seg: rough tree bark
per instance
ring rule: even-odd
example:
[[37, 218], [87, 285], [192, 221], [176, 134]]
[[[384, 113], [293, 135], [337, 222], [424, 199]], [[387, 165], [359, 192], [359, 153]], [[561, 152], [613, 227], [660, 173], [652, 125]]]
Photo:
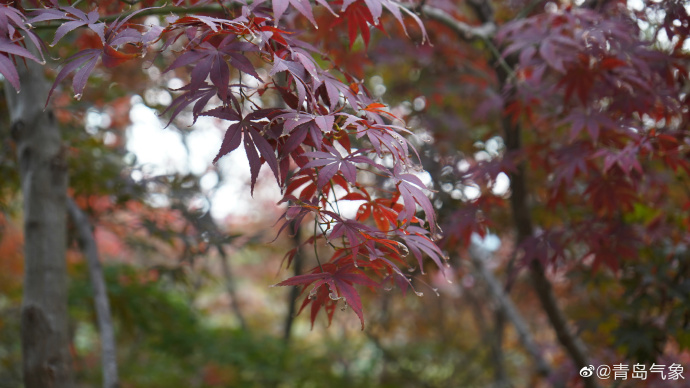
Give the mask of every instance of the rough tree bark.
[[5, 89], [11, 124], [12, 137], [16, 143], [19, 169], [24, 202], [25, 266], [24, 291], [21, 318], [21, 334], [23, 357], [23, 375], [25, 388], [72, 388], [71, 356], [69, 350], [67, 299], [67, 279], [65, 255], [66, 247], [66, 202], [68, 177], [64, 149], [61, 142], [60, 132], [51, 109], [43, 109], [50, 86], [44, 76], [42, 67], [31, 61], [17, 61], [22, 89], [18, 94], [6, 81]]
[[94, 302], [101, 341], [101, 351], [103, 375], [103, 388], [117, 388], [119, 383], [116, 353], [116, 345], [109, 301], [104, 277], [96, 243], [90, 223], [87, 216], [72, 199], [68, 199], [67, 206], [70, 216], [77, 230], [79, 244], [86, 260], [94, 296]]

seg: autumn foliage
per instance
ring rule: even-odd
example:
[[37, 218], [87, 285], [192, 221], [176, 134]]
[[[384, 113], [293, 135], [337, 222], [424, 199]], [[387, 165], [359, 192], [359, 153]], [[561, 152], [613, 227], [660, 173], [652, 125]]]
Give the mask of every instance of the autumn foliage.
[[[91, 34], [90, 45], [65, 59], [56, 77], [51, 95], [70, 77], [75, 98], [81, 98], [95, 69], [148, 61], [164, 62], [165, 72], [185, 73], [186, 81], [164, 112], [170, 124], [186, 111], [194, 118], [213, 117], [228, 127], [214, 162], [241, 147], [250, 162], [252, 192], [262, 168], [267, 167], [280, 187], [286, 209], [279, 222], [279, 232], [310, 228], [312, 235], [287, 254], [288, 262], [307, 245], [314, 246], [319, 264], [303, 274], [281, 281], [278, 286], [302, 286], [304, 298], [301, 309], [309, 307], [312, 323], [323, 308], [330, 320], [339, 302], [349, 306], [365, 326], [359, 288], [412, 288], [408, 267], [424, 268], [424, 257], [430, 258], [440, 273], [447, 271], [447, 252], [461, 252], [475, 232], [485, 236], [489, 227], [501, 228], [496, 212], [510, 209], [511, 194], [489, 192], [501, 174], [509, 176], [513, 185], [528, 171], [529, 199], [512, 207], [531, 206], [537, 214], [533, 233], [516, 242], [518, 269], [537, 261], [548, 267], [619, 271], [626, 261], [636, 260], [645, 247], [659, 248], [670, 258], [690, 242], [687, 195], [670, 188], [680, 179], [686, 187], [690, 171], [687, 94], [688, 76], [687, 38], [689, 18], [683, 2], [651, 3], [647, 7], [667, 10], [661, 27], [670, 43], [660, 50], [655, 39], [642, 39], [638, 21], [645, 19], [621, 1], [585, 2], [584, 6], [550, 3], [512, 20], [498, 20], [495, 33], [474, 35], [473, 28], [495, 21], [477, 20], [465, 25], [465, 40], [493, 48], [486, 57], [445, 43], [450, 33], [419, 4], [404, 4], [391, 0], [323, 1], [284, 0], [243, 2], [174, 1], [199, 13], [176, 8], [163, 25], [145, 24], [145, 17], [168, 9], [161, 2], [141, 1], [131, 10], [118, 1], [84, 2], [77, 8], [54, 1], [35, 1], [30, 12], [10, 3], [0, 6], [0, 72], [17, 90], [21, 87], [15, 66], [24, 59], [43, 63], [49, 49], [70, 34]], [[404, 117], [394, 113], [354, 75], [362, 65], [347, 54], [361, 38], [366, 49], [377, 30], [425, 45], [414, 49], [427, 54], [437, 48], [443, 66], [456, 66], [459, 57], [484, 77], [462, 78], [476, 93], [468, 102], [478, 116], [496, 113], [492, 124], [504, 127], [507, 147], [497, 158], [470, 159], [466, 168], [448, 164], [448, 172], [466, 187], [478, 187], [482, 195], [465, 200], [446, 220], [443, 251], [437, 243], [443, 236], [432, 200], [440, 198], [438, 187], [430, 191], [422, 180], [421, 158]], [[335, 53], [326, 37], [332, 31], [346, 32], [347, 44]], [[428, 99], [429, 111], [452, 105], [439, 91]], [[439, 130], [434, 134], [439, 143], [453, 135]], [[317, 246], [330, 247], [329, 257], [319, 257]], [[38, 27], [52, 28], [50, 39], [36, 32]], [[352, 216], [339, 208], [353, 203], [357, 210]], [[433, 86], [439, 90], [452, 87], [453, 81]], [[523, 145], [519, 130], [526, 133]], [[507, 141], [517, 132], [517, 141]]]
[[[364, 323], [360, 298], [353, 284], [381, 287], [384, 282], [410, 283], [400, 266], [406, 267], [406, 253], [412, 251], [421, 264], [421, 253], [426, 252], [442, 268], [443, 254], [431, 238], [437, 230], [434, 211], [423, 184], [414, 173], [418, 169], [413, 150], [404, 135], [411, 133], [351, 75], [326, 61], [316, 61], [317, 48], [297, 38], [294, 33], [281, 29], [280, 19], [290, 4], [315, 25], [311, 4], [307, 2], [273, 1], [271, 10], [267, 3], [235, 4], [225, 9], [226, 17], [191, 15], [169, 18], [167, 27], [145, 26], [134, 22], [138, 15], [157, 8], [141, 8], [107, 23], [100, 21], [97, 8], [87, 12], [52, 1], [28, 15], [10, 5], [2, 7], [4, 41], [2, 74], [19, 90], [21, 86], [11, 58], [41, 61], [45, 45], [30, 26], [46, 22], [58, 22], [51, 45], [57, 44], [65, 35], [82, 27], [89, 29], [99, 38], [101, 47], [82, 50], [69, 57], [57, 75], [51, 94], [63, 79], [71, 75], [75, 98], [81, 98], [90, 75], [98, 63], [108, 68], [143, 56], [150, 52], [172, 50], [177, 56], [165, 71], [172, 71], [184, 67], [190, 68], [189, 82], [178, 90], [181, 94], [170, 104], [171, 121], [190, 105], [194, 116], [211, 116], [230, 123], [216, 160], [242, 146], [249, 161], [253, 188], [262, 166], [266, 164], [284, 191], [288, 209], [284, 215], [285, 223], [298, 227], [307, 217], [315, 223], [315, 234], [310, 242], [326, 241], [336, 252], [307, 275], [301, 275], [278, 284], [312, 286], [304, 305], [312, 303], [312, 320], [320, 308], [342, 299], [353, 309]], [[337, 212], [338, 202], [358, 199], [360, 194], [369, 198], [375, 189], [358, 183], [358, 176], [366, 173], [390, 179], [394, 184], [391, 190], [378, 192], [370, 203], [376, 222], [366, 223], [367, 210], [352, 220]], [[358, 12], [362, 20], [377, 24], [385, 7], [402, 24], [404, 15], [422, 25], [416, 15], [397, 3], [374, 1]], [[256, 98], [268, 92], [277, 94], [283, 102], [283, 108], [259, 108]], [[230, 83], [239, 74], [247, 74], [260, 83], [253, 88], [243, 81]], [[335, 11], [323, 0], [321, 5], [334, 14], [347, 10], [350, 3], [341, 4]], [[31, 53], [19, 31], [23, 31], [40, 56]], [[255, 68], [270, 65], [270, 72], [262, 78]], [[415, 216], [417, 204], [423, 209], [427, 221]], [[353, 149], [350, 139], [360, 139], [361, 148]], [[381, 161], [387, 157], [392, 158], [392, 166], [385, 167]], [[350, 33], [351, 44], [357, 36]]]

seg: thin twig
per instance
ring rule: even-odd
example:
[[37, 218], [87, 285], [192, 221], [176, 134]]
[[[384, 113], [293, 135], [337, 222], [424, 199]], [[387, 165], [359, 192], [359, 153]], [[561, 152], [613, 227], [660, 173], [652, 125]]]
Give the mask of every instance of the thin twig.
[[[318, 225], [320, 230], [320, 225], [319, 225], [317, 216], [315, 215], [313, 236], [314, 236], [313, 242], [315, 258], [316, 258], [318, 265], [322, 273], [324, 273], [325, 272], [320, 261], [318, 253], [317, 245], [316, 243], [317, 227]], [[324, 233], [324, 237], [325, 239], [325, 235]]]

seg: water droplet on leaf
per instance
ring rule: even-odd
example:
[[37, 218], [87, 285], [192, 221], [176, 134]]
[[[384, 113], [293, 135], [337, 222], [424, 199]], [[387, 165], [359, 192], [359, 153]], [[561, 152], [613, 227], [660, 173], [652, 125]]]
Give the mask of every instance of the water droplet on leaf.
[[407, 257], [409, 254], [409, 250], [407, 246], [405, 244], [398, 242], [398, 246], [403, 250], [403, 257]]

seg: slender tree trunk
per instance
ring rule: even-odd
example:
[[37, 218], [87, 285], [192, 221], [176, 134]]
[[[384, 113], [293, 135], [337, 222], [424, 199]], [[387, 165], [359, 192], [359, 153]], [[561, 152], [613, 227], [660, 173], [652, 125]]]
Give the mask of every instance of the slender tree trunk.
[[[490, 55], [499, 81], [498, 90], [504, 93], [503, 109], [513, 100], [515, 90], [510, 86], [508, 80], [510, 71], [516, 67], [513, 58], [503, 58], [492, 35], [495, 31], [494, 11], [490, 0], [468, 0], [467, 5], [474, 11], [482, 26], [471, 26], [426, 7], [422, 7], [422, 12], [428, 17], [443, 23], [454, 30], [459, 38], [465, 40], [481, 39], [491, 50]], [[588, 355], [584, 345], [576, 334], [572, 332], [553, 292], [553, 288], [545, 273], [544, 265], [538, 259], [530, 260], [530, 272], [533, 287], [560, 343], [578, 369], [588, 365]], [[517, 246], [532, 237], [534, 231], [530, 206], [528, 200], [528, 195], [525, 163], [522, 161], [518, 163], [516, 171], [509, 173], [511, 194], [510, 200], [514, 223], [517, 233]], [[521, 138], [521, 126], [505, 117], [501, 121], [507, 153], [518, 153], [522, 151]], [[599, 386], [593, 378], [583, 378], [586, 387], [593, 388]], [[600, 4], [599, 0], [593, 3]]]
[[[560, 342], [575, 365], [579, 369], [588, 365], [588, 356], [585, 346], [577, 335], [572, 332], [554, 294], [551, 283], [546, 276], [544, 265], [538, 260], [534, 258], [526, 258], [531, 261], [529, 267], [533, 287], [548, 318]], [[517, 233], [517, 246], [533, 236], [534, 230], [530, 204], [529, 206], [525, 161], [520, 161], [517, 165], [517, 169], [509, 174], [511, 195], [510, 200], [514, 223]], [[515, 58], [502, 58], [494, 40], [484, 37], [486, 42], [492, 49], [492, 58], [499, 83], [499, 91], [503, 92], [503, 109], [512, 102], [515, 92], [514, 88], [508, 82], [510, 70], [515, 68]], [[522, 151], [521, 126], [517, 123], [513, 123], [508, 117], [504, 116], [501, 121], [507, 153], [518, 153]], [[469, 0], [468, 4], [474, 11], [483, 24], [494, 24], [494, 13], [491, 2], [487, 0]], [[583, 378], [584, 385], [589, 388], [599, 387], [597, 383], [593, 378]]]
[[239, 322], [242, 330], [248, 331], [248, 326], [240, 308], [236, 290], [235, 287], [236, 282], [226, 253], [224, 247], [220, 243], [216, 245], [220, 256], [222, 269], [225, 280], [226, 289], [230, 299], [231, 307]]
[[68, 178], [64, 151], [58, 126], [50, 108], [43, 110], [49, 85], [43, 74], [43, 68], [34, 62], [17, 60], [22, 90], [19, 94], [5, 81], [5, 87], [7, 102], [10, 113], [12, 136], [16, 143], [24, 205], [25, 263], [24, 293], [22, 306], [21, 331], [24, 383], [26, 388], [67, 388], [73, 386], [69, 345], [67, 301], [66, 244], [66, 202]]
[[[292, 327], [297, 309], [297, 300], [300, 294], [299, 287], [295, 286], [290, 289], [288, 304], [289, 302], [288, 312], [285, 319], [283, 340], [286, 344], [290, 341]], [[302, 274], [302, 251], [300, 247], [302, 243], [301, 238], [301, 231], [298, 229], [293, 237], [294, 246], [298, 250], [293, 259], [293, 276], [297, 276]], [[293, 225], [289, 227], [292, 229]]]
[[[552, 284], [546, 275], [543, 263], [537, 259], [528, 257], [532, 285], [539, 300], [556, 334], [557, 338], [566, 351], [578, 370], [589, 364], [586, 348], [577, 335], [571, 330], [554, 294]], [[515, 227], [517, 231], [517, 246], [533, 237], [534, 231], [531, 212], [529, 204], [524, 160], [518, 164], [516, 171], [510, 173], [511, 205]], [[502, 121], [507, 152], [522, 152], [521, 137], [521, 125], [511, 122], [510, 118], [504, 117]], [[593, 388], [599, 386], [593, 378], [583, 378], [584, 385], [589, 388]], [[507, 75], [500, 66], [497, 72], [503, 87], [507, 79]], [[512, 90], [510, 95], [504, 97], [504, 106], [508, 105], [512, 96]]]
[[94, 302], [97, 318], [101, 341], [101, 351], [103, 375], [103, 388], [115, 388], [119, 386], [116, 345], [111, 313], [106, 285], [95, 239], [93, 235], [92, 228], [87, 216], [76, 204], [73, 200], [68, 199], [67, 204], [70, 217], [73, 221], [78, 232], [78, 242], [87, 262], [91, 283], [94, 295]]
[[506, 369], [505, 360], [503, 349], [503, 344], [505, 324], [505, 315], [502, 309], [499, 307], [493, 312], [494, 320], [494, 337], [491, 342], [491, 354], [494, 365], [494, 384], [496, 388], [509, 388], [513, 386], [511, 383]]

